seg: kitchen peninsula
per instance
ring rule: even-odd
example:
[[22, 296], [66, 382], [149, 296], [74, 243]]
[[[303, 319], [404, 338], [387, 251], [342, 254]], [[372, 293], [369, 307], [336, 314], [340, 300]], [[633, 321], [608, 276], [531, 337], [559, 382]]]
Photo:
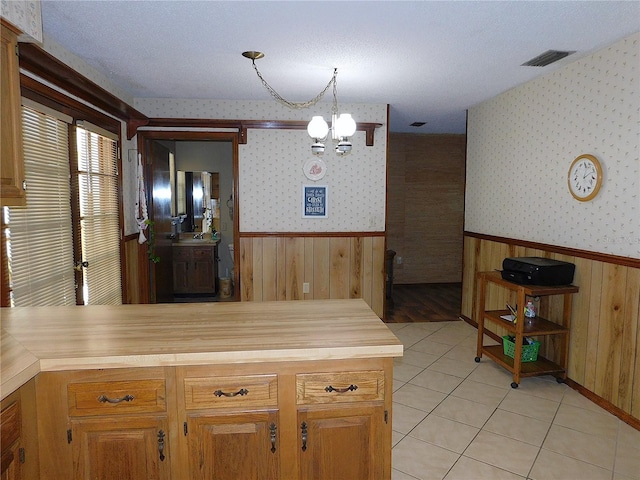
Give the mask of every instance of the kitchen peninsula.
[[[402, 344], [361, 299], [304, 301], [21, 308], [2, 309], [2, 412], [15, 397], [26, 411], [36, 410], [40, 478], [197, 479], [257, 478], [305, 479], [310, 478], [389, 479], [391, 474], [391, 421], [393, 357], [402, 356]], [[22, 426], [33, 433], [35, 419], [22, 417]]]

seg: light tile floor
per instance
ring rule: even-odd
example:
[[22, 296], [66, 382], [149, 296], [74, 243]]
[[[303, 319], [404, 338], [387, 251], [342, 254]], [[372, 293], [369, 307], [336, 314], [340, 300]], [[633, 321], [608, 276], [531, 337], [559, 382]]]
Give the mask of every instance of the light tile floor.
[[524, 378], [517, 389], [511, 389], [512, 375], [484, 356], [480, 363], [475, 363], [477, 330], [463, 321], [453, 322], [386, 324], [404, 344], [405, 356], [394, 361], [394, 390], [392, 480], [476, 480], [480, 479], [585, 480], [640, 480], [640, 433], [564, 384], [558, 384], [552, 376]]

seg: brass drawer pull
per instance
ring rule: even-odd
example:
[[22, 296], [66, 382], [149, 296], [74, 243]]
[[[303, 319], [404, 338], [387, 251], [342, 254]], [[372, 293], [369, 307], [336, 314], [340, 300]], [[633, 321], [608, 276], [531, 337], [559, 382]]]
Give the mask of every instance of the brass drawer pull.
[[352, 384], [348, 387], [342, 388], [334, 388], [334, 387], [330, 385], [325, 388], [325, 391], [329, 393], [334, 391], [338, 393], [345, 393], [348, 391], [354, 391], [358, 389], [357, 385]]
[[308, 431], [308, 426], [306, 422], [302, 422], [301, 425], [301, 436], [302, 446], [301, 448], [304, 453], [307, 449]]
[[114, 399], [110, 398], [103, 394], [99, 396], [97, 400], [102, 403], [106, 403], [117, 404], [123, 402], [129, 402], [134, 400], [136, 398], [132, 395], [126, 395], [120, 398], [116, 398]]
[[159, 430], [158, 435], [158, 450], [160, 462], [165, 460], [164, 450], [165, 446], [165, 433], [163, 430]]
[[275, 453], [276, 451], [276, 436], [277, 426], [273, 423], [271, 423], [269, 427], [270, 433], [271, 449], [271, 453]]
[[234, 393], [230, 393], [224, 392], [221, 390], [216, 390], [214, 393], [215, 396], [220, 397], [224, 396], [227, 397], [234, 397], [240, 395], [240, 396], [244, 396], [248, 394], [250, 392], [246, 389], [243, 388], [238, 391]]

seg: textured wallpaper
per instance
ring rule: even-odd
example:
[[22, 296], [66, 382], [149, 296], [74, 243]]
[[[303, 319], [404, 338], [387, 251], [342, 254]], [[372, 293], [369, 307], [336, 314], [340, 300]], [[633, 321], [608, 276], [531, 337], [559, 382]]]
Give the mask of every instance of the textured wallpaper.
[[[345, 157], [337, 157], [331, 150], [329, 142], [323, 159], [327, 165], [326, 174], [321, 180], [313, 181], [306, 178], [302, 169], [304, 164], [313, 157], [310, 151], [311, 140], [305, 131], [281, 130], [248, 130], [248, 145], [241, 145], [239, 153], [240, 209], [240, 230], [246, 232], [333, 232], [384, 231], [385, 221], [386, 159], [387, 141], [387, 104], [339, 104], [339, 111], [351, 113], [356, 121], [383, 124], [375, 133], [375, 146], [365, 147], [365, 132], [357, 132], [352, 139], [353, 152]], [[272, 101], [233, 101], [202, 99], [133, 98], [110, 82], [108, 78], [46, 36], [42, 47], [49, 53], [149, 117], [236, 119], [307, 120], [313, 115], [322, 115], [329, 121], [331, 104], [321, 103], [306, 110], [291, 110]], [[134, 207], [136, 192], [136, 170], [137, 136], [130, 141], [126, 139], [126, 127], [123, 122], [122, 141], [122, 164], [124, 227], [125, 235], [137, 233], [137, 226], [134, 216]], [[304, 184], [328, 185], [329, 217], [320, 219], [302, 219], [302, 188]], [[4, 12], [10, 2], [0, 0]], [[32, 4], [26, 0], [20, 3]]]
[[[469, 231], [617, 255], [640, 258], [640, 43], [640, 32], [590, 56], [576, 61], [557, 71], [516, 88], [470, 109], [468, 120], [467, 178], [465, 208], [465, 229]], [[593, 154], [603, 165], [604, 179], [599, 195], [590, 202], [579, 202], [572, 197], [567, 186], [568, 169], [574, 159], [581, 154]]]
[[[239, 180], [240, 232], [336, 232], [385, 231], [386, 151], [386, 105], [345, 104], [338, 107], [341, 112], [350, 112], [356, 121], [381, 123], [375, 134], [375, 146], [365, 146], [365, 132], [357, 132], [352, 139], [353, 151], [348, 156], [338, 157], [331, 150], [329, 141], [323, 160], [326, 164], [326, 175], [321, 180], [311, 181], [304, 175], [303, 165], [313, 157], [310, 151], [311, 140], [306, 131], [249, 129], [247, 144], [239, 146]], [[148, 99], [137, 98], [134, 107], [150, 117], [299, 120], [309, 119], [313, 115], [323, 115], [328, 120], [330, 104], [319, 104], [310, 109], [298, 111], [282, 107], [274, 101], [253, 102], [205, 100]], [[311, 218], [302, 217], [302, 188], [304, 184], [326, 185], [328, 189], [328, 218]]]
[[0, 0], [0, 15], [6, 19], [21, 30], [27, 37], [21, 35], [20, 41], [34, 40], [40, 42], [43, 40], [41, 8], [40, 0]]

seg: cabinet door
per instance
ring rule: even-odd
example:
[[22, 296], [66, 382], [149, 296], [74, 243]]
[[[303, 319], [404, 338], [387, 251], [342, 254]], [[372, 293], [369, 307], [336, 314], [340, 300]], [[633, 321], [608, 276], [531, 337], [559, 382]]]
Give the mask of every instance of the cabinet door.
[[192, 250], [192, 262], [193, 267], [190, 278], [192, 291], [196, 293], [215, 293], [215, 283], [214, 266], [213, 249], [209, 247], [194, 247]]
[[278, 478], [279, 452], [279, 444], [277, 426], [277, 411], [230, 413], [222, 411], [215, 414], [191, 414], [188, 418], [188, 435], [190, 474], [189, 478], [193, 480], [269, 480]]
[[21, 472], [21, 465], [19, 459], [19, 442], [16, 442], [9, 446], [2, 446], [2, 462], [0, 480], [18, 480], [22, 479]]
[[167, 421], [165, 417], [126, 417], [96, 417], [89, 419], [77, 419], [72, 421], [72, 444], [74, 463], [74, 478], [78, 480], [90, 479], [95, 480], [157, 480], [155, 479], [168, 480], [170, 475]]
[[0, 128], [1, 137], [0, 146], [0, 199], [2, 205], [13, 206], [26, 206], [25, 192], [23, 188], [24, 174], [24, 165], [22, 141], [22, 124], [20, 98], [20, 84], [18, 58], [16, 49], [17, 43], [17, 35], [2, 24], [1, 29], [1, 58], [0, 62], [1, 94], [0, 107], [1, 105]]
[[189, 265], [191, 261], [190, 249], [182, 247], [173, 249], [173, 289], [174, 293], [185, 293], [189, 292]]
[[3, 410], [0, 415], [1, 422], [1, 434], [0, 438], [1, 456], [0, 480], [17, 480], [21, 478], [21, 465], [19, 460], [19, 456], [21, 429], [21, 424], [20, 405], [16, 401]]
[[383, 478], [383, 437], [384, 406], [355, 406], [327, 409], [298, 410], [298, 425], [299, 429], [298, 448], [300, 455], [300, 480], [324, 479], [341, 480], [378, 480]]

